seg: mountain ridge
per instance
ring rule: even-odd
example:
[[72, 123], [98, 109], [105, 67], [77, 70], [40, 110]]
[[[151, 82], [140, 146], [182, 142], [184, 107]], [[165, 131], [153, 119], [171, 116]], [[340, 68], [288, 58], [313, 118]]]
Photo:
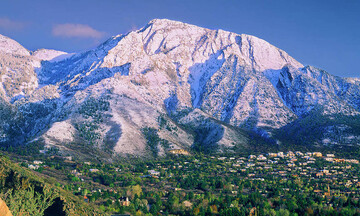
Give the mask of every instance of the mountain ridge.
[[[0, 88], [1, 96], [6, 106], [14, 110], [19, 122], [11, 126], [6, 120], [1, 129], [3, 143], [16, 140], [27, 142], [37, 140], [43, 142], [48, 147], [55, 147], [69, 153], [75, 145], [86, 145], [109, 153], [149, 155], [149, 149], [162, 155], [172, 148], [214, 147], [220, 151], [227, 151], [239, 146], [243, 148], [251, 148], [247, 132], [253, 132], [274, 142], [281, 142], [282, 137], [276, 137], [279, 131], [293, 122], [300, 122], [319, 107], [321, 111], [315, 115], [313, 120], [325, 118], [332, 115], [359, 116], [360, 108], [360, 83], [355, 79], [332, 76], [325, 71], [309, 66], [304, 66], [282, 50], [257, 37], [220, 30], [211, 30], [171, 20], [155, 19], [139, 30], [112, 37], [94, 49], [73, 55], [54, 61], [49, 60], [67, 54], [57, 51], [49, 51], [47, 61], [31, 56], [25, 56], [22, 60], [14, 59], [7, 61], [9, 54], [4, 54], [1, 59], [9, 64], [14, 61], [21, 65], [29, 65], [15, 71], [2, 68], [1, 79], [11, 74], [19, 75], [27, 74], [27, 79], [22, 79], [3, 82], [8, 84]], [[158, 131], [154, 134], [157, 143], [151, 143], [144, 132], [143, 128], [153, 128]], [[340, 143], [333, 138], [319, 137], [311, 142], [327, 144]], [[360, 140], [360, 131], [348, 129], [352, 133], [351, 145]], [[337, 122], [334, 126], [345, 125], [350, 128], [357, 126]], [[18, 132], [14, 133], [15, 128], [23, 128]], [[59, 130], [66, 135], [56, 135]], [[159, 119], [167, 122], [164, 127]], [[25, 85], [32, 79], [32, 85]], [[240, 132], [232, 127], [244, 130]], [[14, 137], [11, 133], [19, 134]]]

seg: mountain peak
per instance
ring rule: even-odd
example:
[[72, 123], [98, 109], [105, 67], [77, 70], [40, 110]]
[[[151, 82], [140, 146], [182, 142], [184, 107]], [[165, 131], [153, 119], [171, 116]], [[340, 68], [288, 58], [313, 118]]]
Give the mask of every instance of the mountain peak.
[[30, 54], [30, 52], [14, 40], [10, 38], [0, 34], [0, 52], [4, 52], [5, 53], [18, 55], [29, 56]]
[[186, 24], [180, 21], [177, 21], [168, 19], [160, 18], [156, 18], [151, 20], [150, 20], [148, 24], [166, 24], [164, 23], [169, 24]]
[[204, 28], [194, 25], [186, 23], [179, 21], [172, 20], [168, 19], [154, 19], [150, 21], [144, 28], [145, 29], [150, 26], [151, 26], [156, 29], [168, 29], [177, 28], [181, 29], [185, 27], [188, 27], [200, 29], [204, 29]]
[[57, 60], [61, 60], [72, 55], [65, 52], [51, 49], [38, 49], [32, 53], [32, 55], [40, 60], [50, 61]]

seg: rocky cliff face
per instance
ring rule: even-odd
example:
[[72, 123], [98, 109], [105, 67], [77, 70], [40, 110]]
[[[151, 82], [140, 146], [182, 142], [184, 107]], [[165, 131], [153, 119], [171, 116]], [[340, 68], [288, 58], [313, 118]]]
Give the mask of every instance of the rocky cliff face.
[[[31, 54], [15, 42], [1, 43], [0, 57], [2, 85], [0, 91], [4, 109], [11, 113], [17, 121], [15, 126], [5, 122], [2, 126], [2, 143], [18, 140], [25, 142], [40, 139], [48, 146], [56, 146], [61, 149], [71, 151], [74, 145], [86, 145], [109, 152], [116, 152], [122, 154], [148, 154], [149, 149], [164, 155], [168, 148], [209, 147], [222, 151], [236, 147], [249, 148], [249, 131], [274, 140], [283, 138], [283, 133], [287, 133], [289, 125], [301, 121], [316, 112], [316, 119], [332, 118], [336, 115], [358, 117], [360, 109], [360, 80], [332, 76], [324, 71], [310, 66], [305, 67], [286, 53], [263, 40], [249, 35], [241, 35], [220, 30], [211, 30], [175, 21], [155, 19], [151, 21], [142, 29], [123, 35], [114, 36], [96, 48], [83, 53], [68, 55], [64, 52], [41, 50]], [[317, 143], [326, 140], [326, 144], [339, 143], [335, 138], [323, 137], [332, 130], [327, 127], [342, 125], [351, 128], [351, 145], [360, 139], [356, 126], [340, 121], [332, 125], [326, 123], [322, 136], [311, 141]], [[155, 144], [150, 140], [147, 128], [155, 128]], [[18, 131], [12, 135], [10, 131]], [[15, 130], [16, 126], [22, 130]]]
[[12, 216], [12, 214], [4, 201], [0, 198], [0, 215], [7, 216]]

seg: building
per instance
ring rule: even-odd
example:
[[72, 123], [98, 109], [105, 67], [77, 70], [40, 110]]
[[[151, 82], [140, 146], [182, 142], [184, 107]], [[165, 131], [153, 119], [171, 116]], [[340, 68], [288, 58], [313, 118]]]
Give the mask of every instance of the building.
[[267, 156], [270, 157], [277, 157], [277, 153], [268, 153]]
[[38, 165], [34, 165], [30, 164], [29, 163], [28, 168], [34, 170], [39, 169], [39, 166]]
[[322, 157], [322, 153], [320, 152], [313, 152], [313, 156], [318, 157]]
[[334, 158], [328, 157], [324, 159], [329, 162], [334, 162]]
[[322, 169], [324, 170], [321, 170], [319, 171], [325, 174], [329, 173], [329, 170], [328, 170]]
[[286, 155], [288, 157], [294, 157], [295, 155], [292, 151], [288, 151]]
[[122, 206], [130, 206], [130, 202], [128, 197], [120, 197], [119, 202], [121, 207]]
[[345, 162], [357, 164], [359, 164], [359, 161], [355, 159], [346, 159]]
[[189, 155], [191, 154], [187, 151], [183, 149], [175, 149], [167, 151], [171, 154], [178, 155]]
[[342, 163], [345, 162], [345, 159], [339, 159], [335, 158], [334, 161], [338, 163]]
[[256, 157], [256, 155], [249, 155], [248, 159], [255, 159]]
[[320, 173], [316, 173], [316, 177], [322, 177], [323, 175], [323, 173], [321, 171]]
[[267, 158], [265, 156], [261, 155], [260, 154], [257, 158], [257, 160], [266, 160]]
[[159, 176], [160, 174], [160, 172], [158, 171], [152, 170], [150, 170], [148, 171], [150, 175], [155, 176]]
[[303, 152], [297, 151], [295, 153], [296, 156], [303, 156], [305, 154], [301, 153]]
[[78, 177], [79, 176], [82, 174], [75, 169], [73, 171], [72, 169], [70, 173]]
[[37, 165], [42, 164], [44, 163], [41, 161], [36, 161], [36, 159], [33, 163]]

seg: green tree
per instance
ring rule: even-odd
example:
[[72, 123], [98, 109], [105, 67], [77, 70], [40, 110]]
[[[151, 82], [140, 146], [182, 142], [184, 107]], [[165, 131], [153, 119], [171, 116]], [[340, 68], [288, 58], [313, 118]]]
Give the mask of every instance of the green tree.
[[27, 190], [23, 189], [15, 191], [11, 189], [7, 192], [7, 196], [6, 201], [9, 208], [13, 215], [16, 216], [26, 215], [33, 216], [40, 216], [44, 215], [44, 211], [50, 206], [54, 203], [55, 196], [55, 192], [44, 187], [42, 193], [42, 194], [34, 191], [34, 187], [29, 187]]

